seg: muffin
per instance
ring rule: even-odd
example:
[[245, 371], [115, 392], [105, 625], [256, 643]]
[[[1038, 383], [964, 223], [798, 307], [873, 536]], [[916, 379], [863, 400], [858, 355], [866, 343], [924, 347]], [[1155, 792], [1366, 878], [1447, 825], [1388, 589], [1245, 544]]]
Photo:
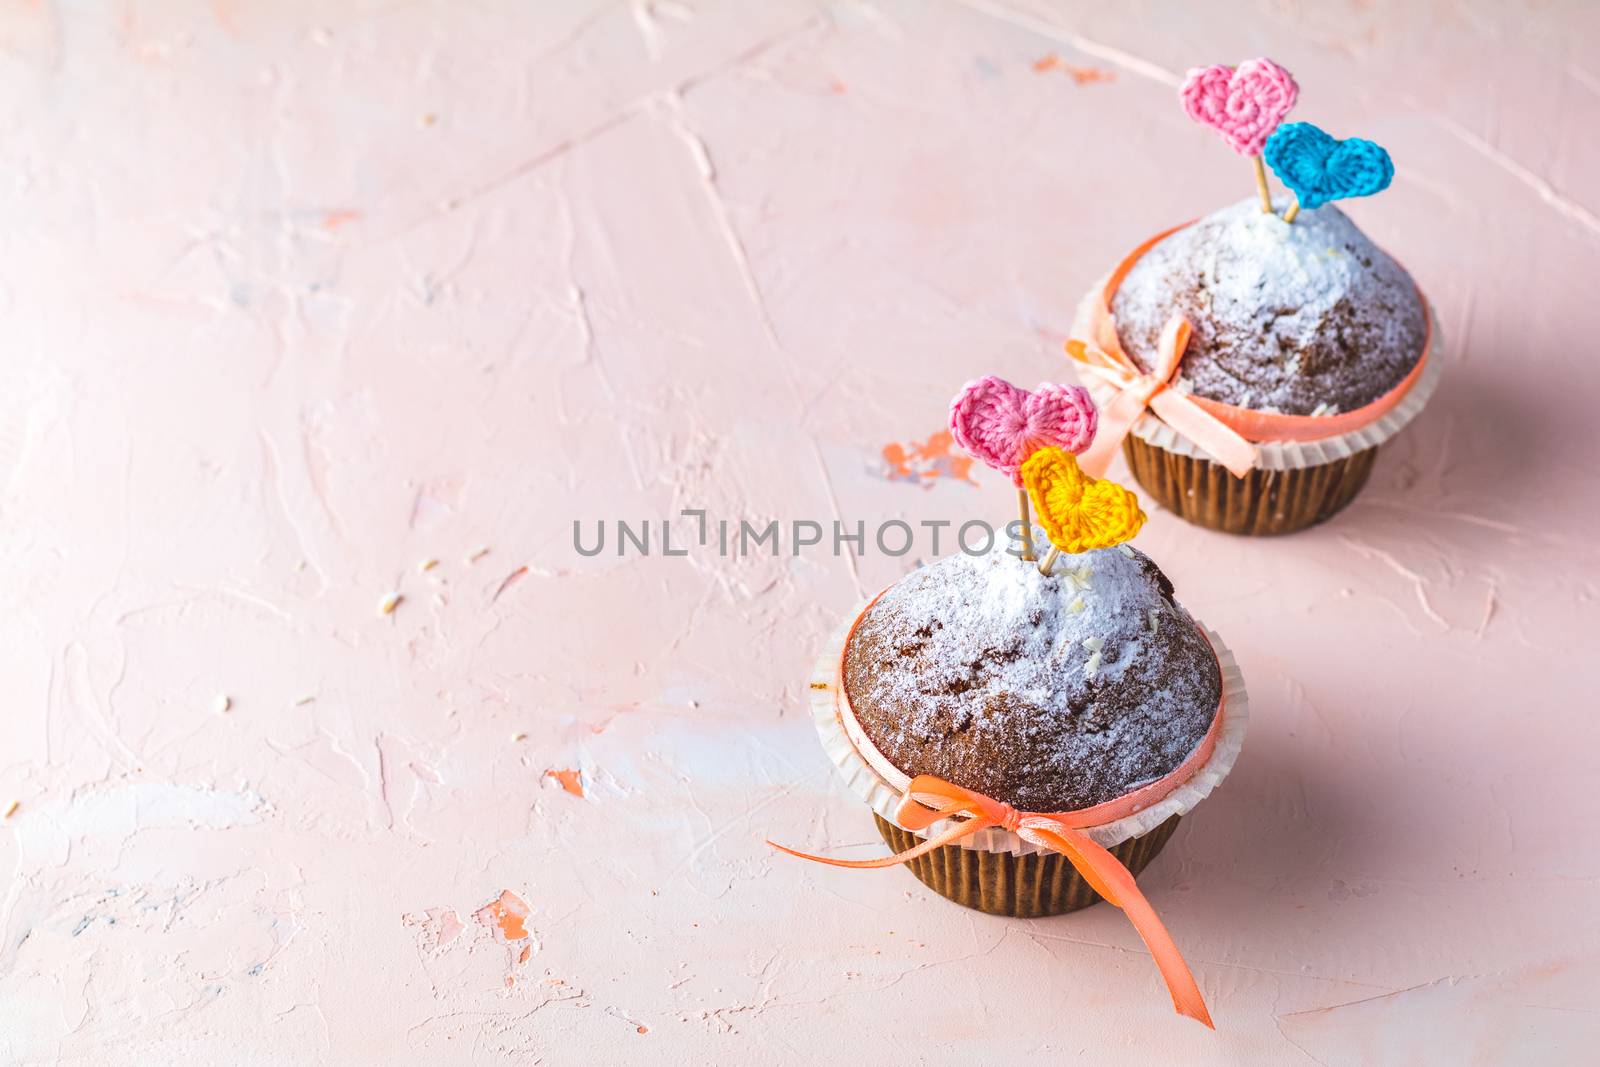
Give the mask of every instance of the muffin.
[[[1130, 257], [1087, 297], [1073, 332], [1078, 343], [1114, 343], [1146, 375], [1156, 368], [1159, 339], [1175, 313], [1185, 317], [1192, 329], [1170, 386], [1256, 446], [1255, 464], [1239, 477], [1148, 410], [1122, 443], [1135, 479], [1163, 505], [1191, 522], [1230, 533], [1282, 534], [1325, 520], [1350, 502], [1368, 478], [1380, 444], [1416, 414], [1434, 385], [1438, 361], [1427, 359], [1435, 331], [1426, 301], [1408, 273], [1333, 205], [1302, 211], [1291, 225], [1250, 198], [1174, 231]], [[1094, 311], [1108, 315], [1112, 333], [1094, 329]], [[1105, 382], [1089, 382], [1104, 401]]]
[[[1136, 876], [1161, 849], [1184, 813], [1228, 771], [1243, 736], [1243, 693], [1229, 659], [1173, 597], [1173, 585], [1152, 560], [1127, 544], [1058, 558], [1049, 577], [1001, 548], [984, 555], [952, 555], [914, 571], [873, 600], [823, 655], [812, 683], [819, 732], [847, 779], [873, 805], [879, 833], [898, 853], [919, 843], [918, 835], [893, 823], [894, 802], [914, 776], [931, 775], [1028, 812], [1074, 812], [1116, 800], [1171, 775], [1175, 788], [1145, 809], [1085, 830]], [[1064, 855], [1035, 847], [998, 826], [910, 860], [914, 875], [950, 900], [993, 914], [1049, 916], [1083, 907], [1100, 899]]]

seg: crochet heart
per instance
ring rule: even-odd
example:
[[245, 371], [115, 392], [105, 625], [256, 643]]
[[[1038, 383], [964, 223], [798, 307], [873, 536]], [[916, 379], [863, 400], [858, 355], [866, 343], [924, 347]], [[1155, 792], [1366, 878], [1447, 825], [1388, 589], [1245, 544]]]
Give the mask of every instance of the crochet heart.
[[1019, 471], [1024, 461], [1039, 448], [1054, 447], [1076, 454], [1089, 446], [1097, 428], [1097, 412], [1087, 391], [1083, 387], [1042, 384], [1033, 392], [1021, 389], [998, 377], [990, 376], [966, 384], [950, 404], [950, 427], [955, 443], [990, 467], [1009, 476], [1015, 485], [1022, 486]]
[[1388, 152], [1373, 142], [1358, 138], [1339, 141], [1311, 123], [1285, 124], [1274, 133], [1265, 146], [1264, 158], [1284, 184], [1294, 192], [1303, 208], [1314, 209], [1331, 200], [1371, 195], [1389, 186], [1395, 171]]
[[1052, 543], [1064, 552], [1075, 553], [1117, 545], [1134, 537], [1146, 521], [1135, 494], [1115, 482], [1090, 478], [1079, 468], [1075, 457], [1055, 448], [1045, 448], [1034, 453], [1022, 466], [1021, 475], [1040, 521]]
[[1296, 103], [1299, 88], [1290, 73], [1265, 57], [1244, 61], [1236, 70], [1220, 65], [1190, 70], [1179, 93], [1190, 118], [1216, 130], [1237, 153], [1248, 156], [1260, 155], [1267, 139]]

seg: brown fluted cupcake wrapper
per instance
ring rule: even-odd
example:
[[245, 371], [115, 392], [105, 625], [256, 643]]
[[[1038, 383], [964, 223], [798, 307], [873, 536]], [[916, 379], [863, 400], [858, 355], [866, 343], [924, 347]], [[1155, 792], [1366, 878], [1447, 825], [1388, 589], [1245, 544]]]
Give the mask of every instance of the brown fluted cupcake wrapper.
[[1377, 445], [1328, 462], [1292, 469], [1254, 469], [1239, 479], [1220, 464], [1205, 458], [1174, 452], [1131, 435], [1123, 441], [1123, 453], [1136, 480], [1147, 493], [1169, 511], [1194, 524], [1223, 532], [1245, 535], [1273, 535], [1290, 533], [1322, 522], [1347, 506], [1367, 482], [1378, 452]]
[[[991, 914], [1027, 918], [1056, 915], [1084, 908], [1102, 899], [1064, 855], [1050, 851], [1021, 854], [964, 847], [955, 844], [944, 846], [910, 860], [905, 864], [919, 880], [946, 899]], [[1154, 859], [1174, 833], [1182, 816], [1174, 814], [1149, 832], [1123, 841], [1109, 850], [1135, 878]], [[923, 842], [921, 838], [874, 813], [875, 824], [886, 843], [898, 854]]]

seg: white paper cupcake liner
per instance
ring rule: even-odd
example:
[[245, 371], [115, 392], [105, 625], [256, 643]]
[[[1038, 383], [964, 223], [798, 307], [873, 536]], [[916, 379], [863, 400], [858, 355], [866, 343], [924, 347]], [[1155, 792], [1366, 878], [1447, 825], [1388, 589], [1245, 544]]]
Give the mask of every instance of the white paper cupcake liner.
[[[1232, 768], [1241, 750], [1248, 721], [1248, 699], [1243, 680], [1234, 658], [1218, 635], [1205, 629], [1218, 658], [1225, 702], [1225, 718], [1210, 759], [1186, 782], [1152, 806], [1115, 821], [1085, 829], [1085, 833], [1107, 849], [1153, 830], [1172, 816], [1186, 814], [1214, 790]], [[836, 708], [844, 648], [855, 620], [870, 602], [864, 600], [831, 637], [819, 657], [810, 680], [811, 712], [822, 745], [849, 788], [877, 814], [894, 824], [905, 781], [896, 784], [874, 769], [848, 734]], [[993, 826], [956, 842], [963, 848], [1023, 855], [1048, 851], [1010, 832]], [[914, 834], [923, 838], [935, 835], [953, 826], [953, 820], [944, 820]]]
[[[1258, 442], [1254, 467], [1267, 470], [1287, 470], [1302, 469], [1342, 460], [1388, 441], [1419, 414], [1436, 389], [1443, 372], [1443, 336], [1431, 301], [1427, 304], [1432, 326], [1428, 362], [1414, 385], [1388, 413], [1373, 422], [1354, 431], [1306, 442]], [[1131, 433], [1148, 444], [1179, 455], [1211, 461], [1211, 455], [1147, 410], [1132, 428]], [[1097, 405], [1104, 406], [1114, 394], [1114, 388], [1075, 360], [1069, 360], [1083, 385], [1088, 388]], [[1088, 307], [1106, 284], [1103, 278], [1079, 303], [1072, 328], [1072, 337], [1088, 338]]]

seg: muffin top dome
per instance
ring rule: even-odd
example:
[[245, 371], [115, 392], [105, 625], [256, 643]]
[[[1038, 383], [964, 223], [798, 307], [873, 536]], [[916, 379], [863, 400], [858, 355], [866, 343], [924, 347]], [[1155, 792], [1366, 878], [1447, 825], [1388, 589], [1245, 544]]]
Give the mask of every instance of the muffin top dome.
[[1172, 599], [1172, 584], [1150, 558], [1125, 545], [1059, 558], [1050, 577], [999, 549], [985, 556], [952, 555], [911, 573], [880, 596], [858, 621], [845, 648], [842, 675], [852, 712], [880, 754], [907, 775], [932, 774], [1028, 811], [1067, 811], [1108, 801], [1173, 770], [1195, 749], [1210, 727], [1221, 696], [1221, 676], [1214, 652], [1188, 613]]
[[1261, 211], [1259, 200], [1251, 199], [1220, 210], [1158, 242], [1132, 266], [1112, 299], [1111, 309], [1123, 348], [1145, 371], [1151, 368], [1162, 328], [1173, 312], [1183, 312], [1194, 328], [1179, 369], [1180, 381], [1197, 396], [1244, 408], [1293, 415], [1329, 415], [1352, 410], [1376, 400], [1399, 384], [1419, 361], [1426, 334], [1425, 308], [1411, 277], [1334, 206], [1303, 211], [1292, 225]]

